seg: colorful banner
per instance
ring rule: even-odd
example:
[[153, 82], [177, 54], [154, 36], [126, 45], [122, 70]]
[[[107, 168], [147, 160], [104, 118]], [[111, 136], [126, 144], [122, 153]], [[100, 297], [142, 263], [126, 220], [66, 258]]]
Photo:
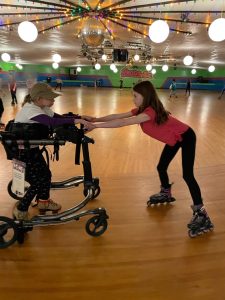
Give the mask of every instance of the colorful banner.
[[127, 67], [125, 67], [121, 69], [120, 76], [122, 78], [137, 78], [141, 79], [143, 78], [148, 79], [152, 78], [152, 73], [145, 70], [136, 69]]

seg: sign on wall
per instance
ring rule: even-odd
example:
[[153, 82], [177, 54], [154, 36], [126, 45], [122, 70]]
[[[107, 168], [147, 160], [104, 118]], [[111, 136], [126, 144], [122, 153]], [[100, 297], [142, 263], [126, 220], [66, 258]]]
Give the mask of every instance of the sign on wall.
[[120, 76], [122, 78], [136, 78], [143, 79], [141, 78], [148, 79], [152, 78], [152, 73], [145, 70], [131, 68], [129, 67], [125, 67], [121, 69]]

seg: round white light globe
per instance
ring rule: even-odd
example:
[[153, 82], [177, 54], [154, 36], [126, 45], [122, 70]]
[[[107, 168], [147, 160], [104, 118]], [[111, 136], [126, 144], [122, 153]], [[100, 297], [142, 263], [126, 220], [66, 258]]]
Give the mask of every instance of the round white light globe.
[[117, 68], [116, 67], [116, 66], [113, 62], [110, 66], [110, 68], [112, 71]]
[[19, 36], [23, 41], [27, 42], [31, 42], [35, 41], [38, 35], [38, 32], [36, 27], [33, 23], [28, 21], [23, 21], [25, 22], [20, 23], [18, 27], [18, 32]]
[[105, 54], [102, 55], [102, 60], [106, 61], [107, 59], [107, 55]]
[[155, 73], [156, 75], [156, 69], [152, 69], [151, 73], [154, 75]]
[[196, 72], [196, 69], [192, 69], [191, 72], [193, 75], [196, 74], [197, 70]]
[[215, 20], [210, 24], [208, 31], [208, 34], [211, 40], [216, 41], [214, 42], [219, 42], [225, 40], [225, 29], [224, 31], [225, 25], [225, 18], [219, 18]]
[[214, 72], [215, 70], [215, 66], [211, 65], [210, 65], [208, 69], [209, 72]]
[[77, 72], [81, 72], [82, 68], [81, 70], [81, 67], [77, 67]]
[[52, 57], [53, 62], [60, 63], [61, 61], [61, 55], [57, 54], [54, 54]]
[[55, 62], [53, 64], [52, 62], [52, 66], [55, 70], [56, 69], [59, 67], [59, 64]]
[[164, 72], [168, 71], [169, 68], [168, 65], [164, 65], [163, 64], [162, 69]]
[[152, 69], [152, 65], [148, 64], [147, 66], [146, 64], [146, 69], [147, 71], [151, 71]]
[[169, 30], [170, 30], [168, 25], [165, 21], [161, 20], [157, 20], [152, 23], [149, 28], [149, 36], [152, 41], [156, 43], [160, 43], [164, 42], [167, 38], [169, 34]]
[[139, 61], [140, 57], [137, 53], [134, 57], [135, 62], [136, 61]]
[[184, 57], [183, 61], [184, 65], [188, 65], [187, 66], [192, 64], [193, 62], [193, 57], [189, 55], [188, 55]]
[[101, 68], [101, 65], [98, 63], [95, 64], [95, 69], [98, 70], [102, 69]]
[[118, 71], [118, 69], [116, 68], [112, 71], [115, 73], [119, 72]]
[[4, 53], [1, 55], [1, 59], [5, 62], [9, 62], [11, 58], [9, 54], [8, 53]]

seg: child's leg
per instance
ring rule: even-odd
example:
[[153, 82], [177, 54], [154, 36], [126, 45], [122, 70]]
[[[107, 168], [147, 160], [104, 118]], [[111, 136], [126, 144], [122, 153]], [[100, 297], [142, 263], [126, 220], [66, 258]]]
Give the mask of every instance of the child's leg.
[[168, 167], [170, 163], [176, 154], [180, 147], [180, 143], [178, 143], [173, 147], [166, 145], [164, 148], [161, 155], [159, 163], [157, 167], [161, 184], [161, 189], [159, 193], [151, 195], [147, 203], [147, 205], [155, 204], [159, 203], [172, 202], [176, 200], [172, 196], [171, 189], [171, 185], [169, 182], [169, 180], [167, 172]]
[[183, 177], [189, 188], [193, 201], [192, 209], [193, 211], [193, 216], [191, 220], [188, 224], [189, 232], [189, 237], [194, 237], [198, 235], [213, 229], [213, 225], [203, 205], [200, 188], [194, 176], [194, 163], [195, 157], [196, 137], [194, 131], [190, 128], [183, 136], [182, 147], [182, 159], [183, 173]]

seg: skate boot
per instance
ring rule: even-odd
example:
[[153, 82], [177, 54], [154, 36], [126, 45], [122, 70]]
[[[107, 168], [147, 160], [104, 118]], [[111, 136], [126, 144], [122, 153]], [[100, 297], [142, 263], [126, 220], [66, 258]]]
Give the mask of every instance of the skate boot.
[[160, 192], [151, 196], [150, 197], [147, 203], [148, 206], [155, 204], [159, 204], [168, 203], [176, 201], [176, 200], [173, 196], [172, 198], [171, 189], [172, 184], [171, 183], [169, 188], [165, 188], [161, 186], [161, 188]]
[[38, 206], [37, 204], [40, 214], [44, 214], [48, 211], [52, 211], [53, 214], [57, 214], [60, 209], [61, 209], [61, 205], [59, 204], [58, 204], [51, 199], [45, 200], [39, 200], [41, 199], [37, 200], [38, 204]]
[[213, 230], [214, 226], [209, 217], [206, 211], [203, 207], [198, 208], [198, 206], [192, 206], [193, 212], [193, 216], [190, 222], [190, 223], [187, 224], [188, 229], [189, 227], [188, 233], [190, 238], [191, 237], [192, 238], [205, 233]]

